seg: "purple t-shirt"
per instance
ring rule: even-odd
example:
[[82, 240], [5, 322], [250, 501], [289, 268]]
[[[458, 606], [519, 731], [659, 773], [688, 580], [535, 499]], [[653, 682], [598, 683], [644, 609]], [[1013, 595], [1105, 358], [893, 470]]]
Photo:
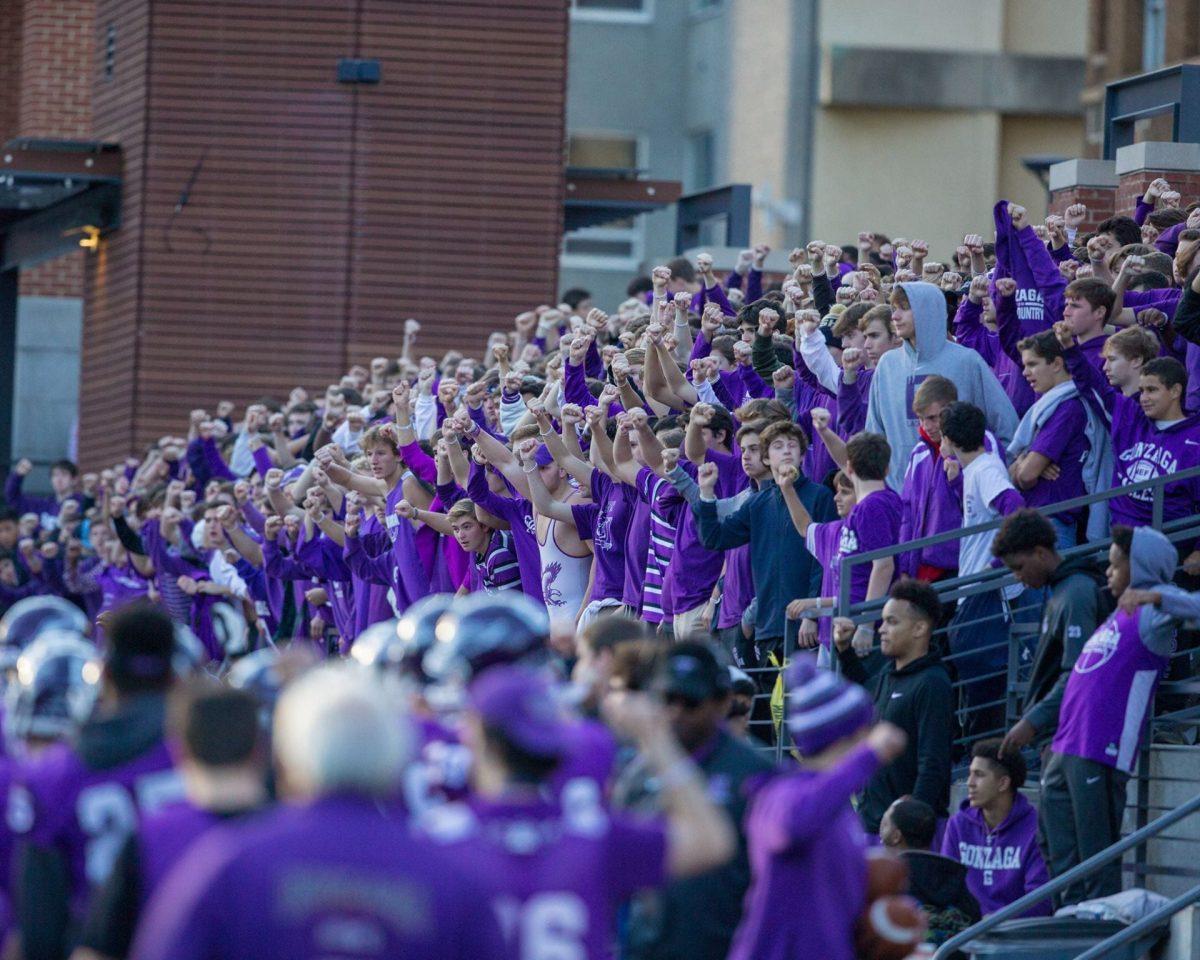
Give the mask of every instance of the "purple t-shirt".
[[625, 544], [633, 508], [633, 490], [625, 484], [616, 482], [598, 469], [593, 469], [590, 480], [592, 503], [572, 504], [571, 509], [580, 539], [592, 541], [595, 561], [593, 587], [590, 600], [622, 599], [625, 576]]
[[194, 843], [149, 904], [130, 955], [136, 960], [312, 960], [334, 956], [341, 958], [419, 957], [423, 960], [490, 960], [507, 955], [492, 913], [479, 907], [485, 895], [450, 853], [413, 835], [405, 823], [384, 816], [370, 800], [345, 795], [325, 798], [303, 807], [282, 807], [251, 819], [214, 827]]
[[[887, 487], [869, 494], [856, 504], [845, 519], [837, 551], [838, 558], [866, 553], [890, 546], [894, 546], [898, 541], [903, 506], [899, 494]], [[865, 599], [869, 582], [872, 563], [863, 563], [851, 567], [850, 603], [858, 603]]]
[[468, 862], [481, 882], [490, 889], [491, 901], [514, 957], [549, 956], [536, 948], [555, 944], [555, 956], [598, 958], [611, 957], [618, 907], [639, 890], [664, 884], [666, 877], [666, 831], [661, 824], [612, 815], [592, 799], [567, 796], [562, 805], [534, 798], [524, 801], [473, 801], [469, 807], [447, 808], [430, 827], [430, 835]]
[[[1077, 397], [1071, 397], [1060, 404], [1037, 432], [1029, 448], [1030, 452], [1040, 453], [1060, 468], [1060, 476], [1055, 480], [1039, 479], [1034, 486], [1023, 493], [1028, 507], [1038, 507], [1060, 502], [1084, 495], [1083, 465], [1091, 446], [1086, 436], [1087, 415], [1082, 401]], [[1079, 511], [1054, 514], [1055, 519], [1067, 523], [1073, 522]]]
[[[806, 544], [809, 551], [815, 558], [822, 569], [821, 598], [837, 598], [840, 584], [840, 565], [838, 561], [838, 551], [845, 520], [839, 519], [835, 521], [811, 524], [807, 530]], [[818, 622], [818, 635], [821, 646], [830, 648], [832, 635], [832, 618], [828, 616], [821, 616]]]

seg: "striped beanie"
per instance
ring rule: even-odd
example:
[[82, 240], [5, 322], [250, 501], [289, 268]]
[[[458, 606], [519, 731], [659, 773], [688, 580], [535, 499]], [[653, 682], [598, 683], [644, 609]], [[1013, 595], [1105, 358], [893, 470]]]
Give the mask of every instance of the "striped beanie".
[[874, 720], [874, 709], [868, 694], [861, 686], [846, 681], [831, 672], [817, 668], [815, 657], [805, 655], [797, 658], [789, 667], [786, 675], [787, 699], [787, 722], [797, 751], [803, 756], [815, 756], [838, 740], [853, 735]]

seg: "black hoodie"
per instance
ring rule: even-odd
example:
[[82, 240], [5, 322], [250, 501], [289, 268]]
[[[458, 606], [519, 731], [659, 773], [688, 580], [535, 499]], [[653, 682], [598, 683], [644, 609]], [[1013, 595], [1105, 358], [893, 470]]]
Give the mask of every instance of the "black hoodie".
[[1040, 635], [1032, 666], [1028, 689], [1022, 709], [1023, 717], [1037, 730], [1037, 742], [1047, 742], [1057, 729], [1059, 711], [1067, 682], [1081, 649], [1096, 629], [1110, 614], [1114, 605], [1108, 592], [1102, 567], [1093, 560], [1080, 557], [1064, 560], [1047, 581], [1050, 593], [1043, 609]]
[[877, 834], [883, 814], [895, 799], [908, 795], [927, 803], [942, 820], [948, 816], [953, 730], [953, 698], [950, 678], [939, 654], [933, 651], [897, 670], [894, 661], [889, 661], [875, 677], [868, 679], [861, 661], [850, 647], [838, 654], [846, 677], [864, 685], [871, 692], [878, 717], [903, 729], [908, 738], [904, 753], [893, 762], [877, 770], [863, 792], [859, 812], [869, 834]]
[[930, 928], [926, 942], [938, 945], [981, 919], [981, 908], [966, 886], [967, 868], [957, 861], [928, 851], [902, 851], [901, 856], [909, 870], [909, 893], [921, 904], [929, 918]]

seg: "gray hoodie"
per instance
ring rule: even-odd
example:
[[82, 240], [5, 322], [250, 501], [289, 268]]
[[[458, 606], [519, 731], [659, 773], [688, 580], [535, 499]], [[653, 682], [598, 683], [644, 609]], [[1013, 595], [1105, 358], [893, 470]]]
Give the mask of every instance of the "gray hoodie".
[[916, 333], [916, 350], [907, 343], [883, 355], [871, 380], [865, 430], [885, 434], [892, 449], [888, 483], [895, 491], [901, 489], [910, 454], [918, 439], [918, 423], [912, 409], [915, 392], [923, 380], [932, 375], [941, 375], [956, 383], [959, 400], [974, 404], [984, 411], [989, 428], [1006, 447], [1011, 440], [1019, 422], [1015, 410], [993, 371], [976, 351], [950, 341], [947, 337], [947, 310], [945, 296], [937, 286], [922, 282], [907, 282], [899, 285], [905, 292], [914, 314]]
[[1178, 564], [1177, 548], [1160, 532], [1147, 527], [1134, 528], [1130, 562], [1130, 587], [1158, 591], [1162, 601], [1156, 606], [1147, 605], [1140, 608], [1138, 625], [1142, 642], [1149, 650], [1162, 656], [1169, 656], [1174, 652], [1176, 627], [1179, 621], [1200, 618], [1200, 594], [1189, 593], [1171, 582]]

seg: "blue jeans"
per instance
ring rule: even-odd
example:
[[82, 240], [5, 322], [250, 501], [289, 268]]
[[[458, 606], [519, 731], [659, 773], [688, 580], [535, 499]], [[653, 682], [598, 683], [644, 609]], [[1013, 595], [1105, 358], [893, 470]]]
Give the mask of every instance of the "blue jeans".
[[1056, 549], [1061, 552], [1077, 545], [1077, 528], [1075, 520], [1068, 523], [1054, 516], [1048, 518], [1055, 530], [1056, 536]]

